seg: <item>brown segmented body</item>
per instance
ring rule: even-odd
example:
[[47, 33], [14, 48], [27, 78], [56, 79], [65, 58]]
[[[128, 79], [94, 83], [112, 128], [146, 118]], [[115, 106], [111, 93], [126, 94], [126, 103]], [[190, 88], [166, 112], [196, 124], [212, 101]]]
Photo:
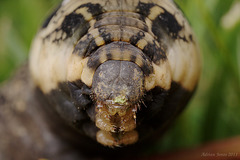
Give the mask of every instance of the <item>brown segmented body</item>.
[[[81, 121], [76, 115], [85, 115], [90, 128], [95, 128], [91, 137], [100, 143], [111, 147], [132, 144], [145, 139], [144, 130], [153, 130], [157, 133], [162, 131], [165, 127], [180, 111], [185, 106], [196, 87], [200, 73], [200, 63], [198, 50], [194, 36], [188, 23], [174, 3], [169, 0], [110, 0], [92, 0], [65, 0], [57, 11], [46, 21], [34, 40], [31, 51], [30, 64], [31, 75], [36, 85], [51, 101], [53, 110], [69, 123]], [[74, 111], [67, 116], [61, 108], [66, 107], [64, 103], [60, 103], [59, 99], [68, 102], [73, 102], [71, 106]], [[74, 127], [83, 130], [83, 124], [75, 124]], [[49, 98], [57, 93], [57, 99]], [[121, 110], [126, 110], [123, 115]]]

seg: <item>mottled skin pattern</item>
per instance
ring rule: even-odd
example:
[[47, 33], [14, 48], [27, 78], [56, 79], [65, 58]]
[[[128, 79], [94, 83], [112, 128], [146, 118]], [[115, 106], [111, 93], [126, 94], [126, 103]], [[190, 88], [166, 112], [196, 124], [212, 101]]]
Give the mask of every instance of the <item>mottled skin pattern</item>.
[[[25, 68], [11, 81], [2, 88], [0, 94], [0, 101], [2, 110], [0, 118], [1, 129], [0, 136], [6, 139], [0, 149], [0, 158], [7, 159], [31, 159], [43, 158], [56, 159], [84, 159], [114, 157], [124, 158], [133, 156], [136, 151], [140, 151], [163, 133], [176, 116], [183, 110], [194, 91], [199, 77], [200, 69], [199, 54], [192, 31], [188, 23], [173, 2], [168, 0], [100, 0], [64, 0], [60, 6], [44, 23], [33, 42], [30, 54], [29, 71]], [[9, 152], [12, 147], [18, 151], [14, 156]], [[25, 154], [31, 149], [31, 154]]]

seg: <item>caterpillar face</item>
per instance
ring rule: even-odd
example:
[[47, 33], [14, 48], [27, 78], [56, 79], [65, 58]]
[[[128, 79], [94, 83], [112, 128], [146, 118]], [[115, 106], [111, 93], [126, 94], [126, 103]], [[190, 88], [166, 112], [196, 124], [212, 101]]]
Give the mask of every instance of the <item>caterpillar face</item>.
[[91, 0], [64, 0], [59, 7], [46, 21], [36, 36], [31, 49], [30, 66], [32, 78], [36, 85], [47, 98], [51, 105], [51, 109], [59, 115], [72, 126], [79, 130], [79, 134], [89, 136], [104, 145], [112, 147], [132, 144], [143, 141], [148, 137], [163, 130], [185, 106], [190, 98], [196, 86], [200, 73], [200, 65], [199, 54], [191, 28], [181, 12], [172, 1], [166, 0], [110, 0]]

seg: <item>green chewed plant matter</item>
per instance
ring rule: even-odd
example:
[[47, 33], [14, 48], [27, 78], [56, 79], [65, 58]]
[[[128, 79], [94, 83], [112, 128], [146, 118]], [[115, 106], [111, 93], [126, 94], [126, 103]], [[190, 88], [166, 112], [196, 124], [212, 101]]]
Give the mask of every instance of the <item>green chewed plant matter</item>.
[[114, 103], [118, 103], [122, 105], [127, 105], [126, 101], [127, 101], [126, 97], [122, 96], [120, 96], [116, 97], [113, 101]]

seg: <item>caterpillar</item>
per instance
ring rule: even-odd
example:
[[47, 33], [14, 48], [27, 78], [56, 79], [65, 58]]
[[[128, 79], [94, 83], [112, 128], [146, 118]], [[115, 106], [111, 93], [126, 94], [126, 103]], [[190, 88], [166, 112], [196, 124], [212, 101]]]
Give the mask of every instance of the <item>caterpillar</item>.
[[200, 55], [194, 34], [189, 24], [183, 14], [172, 0], [110, 0], [64, 0], [56, 10], [47, 18], [34, 39], [30, 53], [30, 74], [35, 86], [40, 90], [50, 104], [48, 108], [70, 126], [78, 131], [80, 135], [87, 136], [103, 146], [113, 147], [126, 146], [140, 143], [155, 135], [162, 133], [178, 114], [184, 109], [195, 90], [200, 76]]

